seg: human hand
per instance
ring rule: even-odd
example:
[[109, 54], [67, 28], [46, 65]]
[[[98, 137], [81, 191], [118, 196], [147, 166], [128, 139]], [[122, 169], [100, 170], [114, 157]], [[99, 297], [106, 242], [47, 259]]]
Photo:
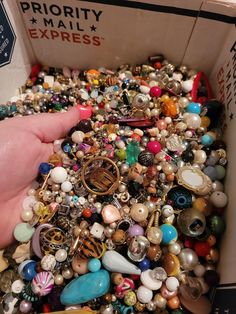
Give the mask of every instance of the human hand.
[[38, 168], [41, 162], [47, 162], [49, 157], [53, 152], [53, 141], [64, 137], [69, 130], [79, 121], [79, 110], [74, 107], [65, 113], [48, 113], [24, 117], [18, 117], [5, 120], [0, 123], [0, 201], [0, 249], [9, 245], [13, 240], [13, 233], [15, 225], [21, 221], [20, 217], [22, 210], [22, 203], [38, 173]]

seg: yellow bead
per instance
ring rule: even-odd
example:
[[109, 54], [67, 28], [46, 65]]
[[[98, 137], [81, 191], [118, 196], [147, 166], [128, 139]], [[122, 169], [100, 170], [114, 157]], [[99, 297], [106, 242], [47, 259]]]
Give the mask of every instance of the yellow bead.
[[201, 126], [206, 127], [206, 128], [209, 127], [210, 123], [211, 122], [209, 118], [205, 116], [201, 117]]
[[163, 94], [165, 95], [162, 95], [160, 99], [162, 103], [163, 102], [168, 101], [170, 98], [167, 94]]

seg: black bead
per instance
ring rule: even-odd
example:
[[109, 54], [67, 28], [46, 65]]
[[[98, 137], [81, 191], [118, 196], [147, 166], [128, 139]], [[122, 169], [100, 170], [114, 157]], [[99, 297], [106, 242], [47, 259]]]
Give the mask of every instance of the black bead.
[[154, 156], [151, 152], [147, 151], [143, 151], [139, 154], [138, 158], [138, 162], [142, 165], [147, 167], [153, 165], [154, 160]]
[[186, 162], [192, 162], [194, 159], [194, 154], [192, 150], [187, 150], [183, 152], [181, 156], [183, 161]]
[[82, 119], [78, 124], [78, 126], [77, 124], [79, 130], [85, 133], [92, 131], [92, 125], [90, 120], [86, 119]]

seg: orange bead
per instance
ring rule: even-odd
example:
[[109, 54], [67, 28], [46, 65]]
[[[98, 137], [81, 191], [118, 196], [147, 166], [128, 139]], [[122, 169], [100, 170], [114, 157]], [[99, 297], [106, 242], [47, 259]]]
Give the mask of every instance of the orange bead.
[[167, 301], [167, 305], [170, 309], [175, 310], [173, 309], [178, 309], [180, 306], [180, 301], [178, 297], [179, 296], [175, 296]]
[[202, 117], [201, 118], [201, 126], [203, 126], [207, 128], [208, 126], [209, 128], [210, 123], [210, 119], [208, 117], [204, 116]]
[[163, 115], [173, 118], [175, 118], [177, 116], [178, 112], [176, 103], [172, 100], [171, 99], [166, 101], [165, 101], [162, 107], [162, 111]]
[[174, 174], [169, 174], [165, 176], [167, 177], [166, 178], [168, 182], [173, 182], [175, 178]]
[[213, 246], [216, 244], [216, 237], [214, 235], [210, 235], [207, 239], [207, 243], [210, 244], [208, 245], [212, 247]]
[[50, 88], [49, 87], [49, 84], [46, 82], [43, 83], [43, 88], [46, 89]]
[[91, 69], [87, 71], [87, 74], [94, 76], [99, 76], [100, 74], [100, 72], [94, 69]]
[[193, 203], [193, 208], [199, 211], [205, 215], [205, 216], [209, 216], [211, 214], [212, 208], [211, 204], [210, 203], [207, 199], [203, 198], [197, 198]]
[[92, 215], [92, 213], [90, 209], [89, 208], [85, 208], [82, 213], [83, 217], [86, 218], [90, 218]]
[[142, 141], [141, 140], [140, 134], [139, 136], [137, 133], [133, 133], [131, 136], [132, 139], [134, 139], [138, 142]]

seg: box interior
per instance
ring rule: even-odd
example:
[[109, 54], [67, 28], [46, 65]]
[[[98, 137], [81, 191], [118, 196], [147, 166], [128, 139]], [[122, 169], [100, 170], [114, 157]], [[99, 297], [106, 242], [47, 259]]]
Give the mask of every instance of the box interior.
[[234, 179], [236, 175], [236, 168], [234, 164], [234, 157], [236, 153], [236, 147], [234, 137], [236, 130], [236, 112], [235, 108], [236, 82], [236, 46], [235, 42], [236, 34], [235, 21], [236, 5], [235, 1], [203, 1], [199, 0], [191, 1], [186, 0], [164, 1], [109, 1], [81, 1], [71, 0], [65, 1], [19, 1], [4, 0], [3, 3], [17, 38], [10, 64], [0, 68], [0, 81], [1, 87], [0, 102], [5, 103], [15, 95], [19, 95], [19, 87], [23, 85], [30, 71], [31, 65], [37, 62], [47, 65], [59, 67], [66, 65], [70, 67], [89, 68], [102, 66], [114, 68], [125, 63], [144, 63], [149, 55], [154, 55], [161, 52], [169, 60], [175, 64], [185, 64], [192, 68], [204, 71], [210, 79], [216, 97], [223, 101], [226, 106], [226, 120], [227, 128], [225, 137], [228, 144], [228, 157], [229, 163], [226, 184], [226, 191], [229, 196], [229, 204], [226, 213], [227, 229], [223, 238], [220, 263], [221, 283], [227, 283], [236, 282], [236, 274], [234, 270], [236, 261], [236, 254], [234, 248], [234, 240], [236, 236], [236, 230], [235, 225], [236, 217], [234, 193]]

